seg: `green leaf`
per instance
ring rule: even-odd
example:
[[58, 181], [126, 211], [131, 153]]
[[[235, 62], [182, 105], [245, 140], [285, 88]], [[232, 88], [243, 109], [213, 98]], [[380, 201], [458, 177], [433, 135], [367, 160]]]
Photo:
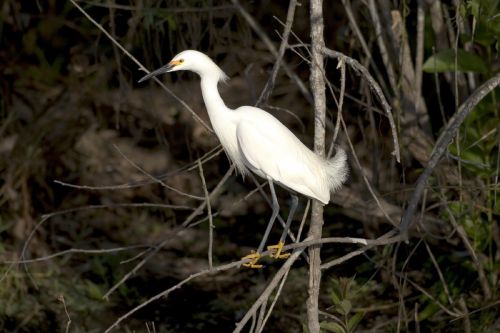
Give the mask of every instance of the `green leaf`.
[[[443, 51], [439, 52], [427, 59], [423, 66], [423, 70], [428, 73], [455, 72], [455, 50], [451, 49], [448, 49]], [[457, 51], [457, 63], [456, 70], [459, 72], [478, 72], [483, 73], [487, 72], [487, 66], [481, 57], [475, 54], [459, 49]]]
[[365, 314], [364, 312], [359, 312], [355, 314], [349, 319], [347, 324], [349, 331], [354, 332], [355, 330], [355, 329], [363, 318]]
[[98, 285], [89, 280], [86, 280], [87, 289], [87, 293], [90, 298], [92, 299], [101, 300], [103, 296], [103, 294], [101, 290]]
[[321, 322], [320, 324], [320, 328], [329, 332], [342, 333], [347, 333], [345, 329], [339, 324], [335, 322]]
[[346, 315], [351, 311], [352, 307], [352, 305], [350, 301], [346, 299], [345, 299], [341, 301], [339, 305], [340, 309], [338, 309], [341, 314]]

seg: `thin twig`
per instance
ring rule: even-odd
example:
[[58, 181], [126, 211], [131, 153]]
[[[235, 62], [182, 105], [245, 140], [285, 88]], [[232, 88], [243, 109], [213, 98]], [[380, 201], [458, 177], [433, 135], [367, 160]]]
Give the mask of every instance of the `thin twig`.
[[277, 302], [287, 279], [290, 270], [287, 270], [281, 280], [281, 282], [276, 293], [273, 298], [273, 300], [261, 325], [260, 324], [260, 329], [256, 332], [258, 333], [262, 333], [263, 330], [265, 325], [271, 314], [274, 307]]
[[[225, 174], [214, 189], [212, 191], [209, 196], [209, 199], [212, 203], [218, 195], [219, 195], [222, 188], [226, 182], [232, 174], [235, 169], [235, 165], [232, 165]], [[183, 227], [187, 227], [195, 217], [201, 214], [207, 204], [207, 200], [204, 200], [194, 211], [194, 212], [189, 215], [182, 224]]]
[[69, 329], [72, 321], [71, 320], [70, 315], [67, 308], [64, 297], [64, 295], [62, 294], [58, 296], [58, 300], [63, 304], [64, 309], [67, 319], [66, 328], [65, 332], [68, 333], [69, 333]]
[[338, 265], [359, 255], [362, 254], [376, 245], [385, 245], [399, 242], [404, 239], [402, 236], [398, 236], [392, 237], [397, 234], [395, 230], [392, 230], [387, 233], [381, 236], [375, 240], [371, 242], [367, 242], [367, 245], [366, 245], [360, 249], [351, 252], [343, 256], [327, 262], [321, 265], [321, 269], [324, 270]]
[[171, 186], [167, 184], [161, 180], [156, 178], [127, 157], [120, 149], [117, 145], [112, 145], [124, 159], [131, 165], [143, 174], [159, 184], [164, 187], [182, 196], [201, 201], [205, 200], [205, 198], [203, 197], [197, 196], [187, 193], [186, 193]]
[[41, 262], [53, 259], [54, 258], [62, 256], [69, 254], [79, 254], [77, 253], [86, 254], [96, 254], [113, 253], [133, 250], [135, 249], [148, 248], [152, 247], [149, 245], [132, 245], [134, 246], [121, 247], [106, 249], [87, 249], [73, 248], [61, 251], [45, 256], [30, 259], [10, 261], [10, 260], [0, 262], [3, 264], [21, 264]]
[[210, 197], [208, 193], [207, 187], [203, 171], [202, 163], [198, 162], [199, 168], [199, 172], [202, 183], [204, 194], [205, 195], [208, 214], [209, 222], [209, 241], [208, 256], [209, 268], [213, 270], [213, 264], [212, 260], [213, 254], [213, 231], [214, 227], [213, 222], [212, 211], [210, 201]]
[[54, 180], [54, 182], [62, 186], [78, 189], [99, 191], [106, 190], [117, 190], [133, 188], [155, 183], [157, 183], [157, 180], [164, 180], [168, 178], [179, 174], [183, 172], [191, 171], [198, 167], [198, 160], [203, 164], [220, 154], [224, 150], [220, 144], [213, 148], [208, 152], [198, 159], [178, 169], [164, 174], [158, 175], [153, 175], [153, 181], [149, 175], [147, 180], [141, 180], [139, 181], [126, 183], [113, 185], [99, 186], [82, 185], [69, 183], [58, 180]]
[[292, 265], [300, 255], [303, 249], [296, 249], [290, 256], [283, 265], [274, 276], [271, 281], [256, 301], [237, 325], [233, 333], [240, 333], [250, 318], [255, 314], [257, 310], [264, 302], [268, 300], [270, 295], [275, 288], [281, 280], [282, 277], [288, 272]]

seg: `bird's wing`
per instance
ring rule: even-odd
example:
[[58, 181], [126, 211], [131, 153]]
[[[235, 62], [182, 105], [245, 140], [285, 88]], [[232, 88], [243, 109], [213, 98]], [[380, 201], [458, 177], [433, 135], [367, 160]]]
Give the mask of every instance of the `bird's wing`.
[[263, 177], [269, 178], [278, 183], [305, 195], [319, 200], [323, 202], [328, 201], [329, 191], [321, 177], [323, 166], [319, 158], [312, 153], [293, 133], [274, 117], [266, 112], [259, 109], [251, 108], [240, 120], [237, 126], [237, 137], [239, 148], [249, 169]]

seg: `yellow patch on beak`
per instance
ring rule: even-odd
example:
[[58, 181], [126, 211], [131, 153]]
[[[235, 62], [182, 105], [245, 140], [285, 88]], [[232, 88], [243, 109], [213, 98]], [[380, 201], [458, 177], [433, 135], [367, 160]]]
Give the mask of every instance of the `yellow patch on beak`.
[[171, 61], [167, 64], [171, 67], [173, 67], [179, 65], [183, 63], [183, 61], [179, 60], [173, 60]]

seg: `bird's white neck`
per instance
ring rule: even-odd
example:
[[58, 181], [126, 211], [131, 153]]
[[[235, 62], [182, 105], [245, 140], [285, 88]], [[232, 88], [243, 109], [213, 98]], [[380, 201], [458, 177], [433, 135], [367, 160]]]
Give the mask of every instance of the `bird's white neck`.
[[236, 131], [237, 119], [234, 111], [228, 108], [223, 101], [218, 91], [217, 87], [218, 79], [205, 76], [201, 80], [201, 88], [205, 104], [209, 115], [210, 121], [214, 130], [230, 160], [234, 163], [239, 172], [243, 175], [247, 173], [246, 168], [243, 162], [241, 155], [238, 150]]
[[221, 117], [230, 117], [231, 110], [226, 106], [219, 93], [217, 87], [218, 80], [213, 78], [207, 77], [202, 77], [201, 82], [201, 88], [204, 101], [211, 121], [213, 126], [216, 127], [218, 122]]

